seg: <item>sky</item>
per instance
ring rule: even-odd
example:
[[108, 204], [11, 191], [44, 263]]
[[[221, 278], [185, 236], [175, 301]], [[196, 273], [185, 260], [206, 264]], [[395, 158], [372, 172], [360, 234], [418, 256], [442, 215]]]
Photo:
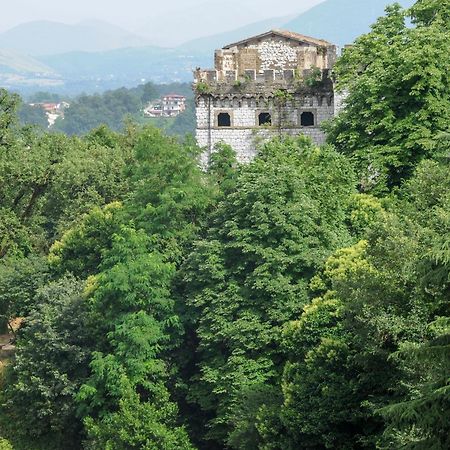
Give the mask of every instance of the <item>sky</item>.
[[236, 11], [235, 21], [227, 29], [232, 29], [245, 24], [268, 18], [300, 13], [324, 0], [240, 0], [241, 7], [236, 7], [236, 3], [229, 0], [128, 0], [0, 0], [0, 33], [21, 23], [39, 20], [47, 20], [72, 24], [85, 20], [96, 19], [112, 23], [134, 32], [142, 30], [147, 24], [151, 23], [157, 18], [167, 19], [173, 11], [186, 10], [186, 20], [189, 20], [189, 10], [200, 11], [204, 14], [204, 20], [208, 20], [208, 14], [220, 14], [221, 9], [231, 5]]

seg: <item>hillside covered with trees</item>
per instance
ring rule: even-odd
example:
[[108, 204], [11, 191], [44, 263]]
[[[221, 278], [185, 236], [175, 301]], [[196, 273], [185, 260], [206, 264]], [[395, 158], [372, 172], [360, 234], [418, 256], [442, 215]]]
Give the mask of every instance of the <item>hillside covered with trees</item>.
[[[29, 97], [26, 101], [22, 99], [18, 112], [20, 124], [25, 126], [29, 125], [38, 126], [44, 129], [48, 128], [48, 121], [44, 110], [37, 106], [32, 106], [28, 103], [39, 103], [67, 101], [71, 104], [65, 111], [64, 116], [57, 119], [50, 131], [62, 132], [68, 135], [83, 135], [100, 126], [107, 125], [112, 131], [122, 131], [127, 121], [132, 121], [142, 124], [150, 124], [162, 129], [169, 135], [183, 136], [187, 133], [193, 134], [195, 130], [195, 111], [191, 84], [183, 83], [157, 84], [149, 82], [130, 89], [122, 88], [91, 95], [82, 94], [74, 98], [64, 97], [48, 92], [38, 92]], [[150, 102], [160, 99], [165, 95], [175, 92], [188, 98], [186, 110], [177, 117], [167, 118], [144, 118], [143, 110]]]
[[104, 125], [79, 136], [20, 126], [17, 114], [19, 97], [0, 89], [0, 335], [13, 328], [15, 352], [0, 353], [0, 450], [126, 450], [223, 450], [372, 450], [376, 449], [443, 450], [450, 448], [450, 186], [450, 0], [420, 0], [408, 11], [395, 4], [339, 60], [335, 70], [340, 89], [349, 93], [342, 113], [327, 125], [328, 143], [320, 148], [304, 137], [281, 137], [261, 145], [258, 156], [248, 165], [238, 165], [232, 147], [219, 145], [206, 172], [197, 163], [201, 150], [189, 136], [181, 141], [153, 127], [128, 123], [121, 132]]

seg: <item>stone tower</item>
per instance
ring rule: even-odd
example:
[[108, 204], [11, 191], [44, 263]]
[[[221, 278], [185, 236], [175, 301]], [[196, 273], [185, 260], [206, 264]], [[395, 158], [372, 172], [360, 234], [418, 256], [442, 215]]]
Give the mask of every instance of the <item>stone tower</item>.
[[283, 30], [273, 30], [226, 46], [215, 52], [215, 69], [209, 70], [197, 69], [195, 73], [194, 88], [196, 95], [197, 138], [198, 144], [206, 149], [203, 155], [202, 164], [206, 166], [217, 142], [225, 142], [233, 147], [240, 162], [248, 162], [256, 155], [257, 142], [279, 135], [304, 133], [320, 145], [326, 138], [320, 127], [322, 121], [332, 118], [335, 113], [335, 97], [330, 73], [336, 59], [336, 46], [326, 41]]

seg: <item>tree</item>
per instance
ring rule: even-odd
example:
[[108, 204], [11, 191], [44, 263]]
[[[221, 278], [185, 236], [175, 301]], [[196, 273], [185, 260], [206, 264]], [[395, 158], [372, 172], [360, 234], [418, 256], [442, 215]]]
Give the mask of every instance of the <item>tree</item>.
[[155, 86], [152, 82], [148, 82], [142, 86], [142, 94], [141, 98], [142, 102], [144, 105], [150, 101], [155, 99], [158, 98], [158, 92]]
[[169, 332], [176, 329], [178, 319], [174, 313], [169, 288], [174, 266], [165, 262], [160, 254], [150, 251], [151, 241], [143, 232], [123, 227], [120, 233], [114, 235], [112, 248], [105, 253], [101, 266], [102, 271], [91, 281], [89, 289], [92, 307], [91, 315], [94, 322], [103, 321], [96, 329], [97, 339], [97, 349], [90, 364], [91, 374], [78, 393], [79, 414], [84, 418], [89, 448], [98, 449], [109, 448], [192, 449], [184, 428], [177, 425], [177, 407], [170, 399], [165, 383], [167, 379], [167, 367], [160, 354], [172, 345]]
[[11, 137], [11, 132], [14, 125], [16, 124], [17, 120], [16, 112], [19, 105], [20, 100], [18, 94], [9, 94], [7, 90], [0, 88], [0, 148], [3, 152], [4, 147], [9, 145], [9, 141]]
[[15, 135], [15, 139], [0, 152], [0, 194], [3, 214], [0, 220], [0, 228], [6, 228], [0, 243], [0, 257], [45, 250], [62, 229], [78, 219], [79, 215], [95, 206], [100, 206], [120, 198], [127, 190], [123, 174], [127, 149], [124, 144], [122, 149], [117, 145], [112, 148], [104, 146], [90, 140], [82, 140], [57, 134], [41, 134], [26, 130]]
[[[438, 146], [438, 135], [447, 130], [450, 122], [450, 77], [447, 66], [447, 51], [450, 45], [448, 13], [449, 7], [448, 0], [441, 2], [425, 0], [419, 2], [410, 10], [405, 12], [397, 5], [388, 8], [386, 17], [380, 18], [369, 33], [357, 39], [353, 47], [346, 50], [336, 65], [335, 72], [338, 82], [338, 89], [348, 92], [344, 111], [329, 125], [329, 140], [342, 152], [352, 156], [356, 162], [360, 178], [360, 188], [364, 191], [382, 192], [400, 184], [402, 179], [409, 178], [418, 162], [435, 154]], [[412, 17], [414, 27], [405, 26], [405, 16]]]
[[87, 323], [87, 306], [82, 296], [83, 284], [72, 277], [68, 277], [52, 283], [39, 290], [34, 301], [35, 305], [20, 331], [18, 338], [16, 355], [8, 369], [6, 387], [2, 395], [2, 429], [17, 449], [41, 449], [79, 448], [81, 436], [81, 423], [76, 417], [76, 404], [74, 398], [82, 382], [88, 375], [88, 363], [90, 355], [91, 337]]
[[402, 382], [407, 390], [407, 394], [397, 402], [393, 402], [379, 411], [387, 422], [383, 443], [385, 448], [426, 449], [443, 449], [449, 446], [449, 419], [450, 391], [448, 375], [450, 368], [450, 336], [448, 302], [450, 291], [450, 254], [449, 250], [450, 220], [450, 180], [448, 168], [448, 162], [445, 158], [443, 162], [425, 161], [419, 165], [414, 176], [404, 187], [402, 193], [405, 199], [405, 211], [422, 228], [419, 237], [423, 250], [417, 262], [417, 295], [421, 295], [429, 313], [424, 318], [425, 328], [422, 339], [408, 340], [402, 343], [392, 357], [406, 374]]
[[19, 117], [21, 125], [36, 126], [43, 128], [41, 129], [46, 129], [49, 125], [47, 116], [44, 109], [40, 106], [31, 106], [23, 102], [18, 112]]
[[81, 135], [87, 133], [93, 129], [104, 124], [116, 131], [122, 130], [124, 126], [125, 117], [130, 114], [134, 114], [138, 113], [141, 107], [141, 99], [131, 91], [125, 88], [121, 88], [113, 91], [108, 91], [102, 94], [88, 95], [81, 95], [70, 103], [70, 107], [65, 112], [64, 120], [58, 123], [57, 129], [71, 135]]
[[350, 213], [351, 227], [366, 238], [355, 245], [336, 251], [312, 280], [310, 288], [322, 296], [306, 307], [299, 320], [288, 326], [286, 336], [290, 357], [283, 376], [283, 403], [281, 419], [287, 441], [286, 448], [361, 448], [445, 449], [448, 445], [448, 406], [449, 402], [448, 373], [450, 359], [448, 326], [449, 266], [448, 242], [449, 228], [449, 179], [448, 162], [428, 161], [420, 163], [411, 179], [399, 190], [398, 197], [384, 201], [384, 208], [373, 198], [363, 195]]
[[9, 325], [10, 321], [15, 318], [28, 316], [32, 310], [36, 309], [36, 295], [39, 289], [43, 287], [49, 280], [49, 272], [47, 263], [45, 259], [41, 257], [32, 255], [27, 258], [17, 258], [0, 260], [0, 332], [6, 332], [7, 328], [11, 329]]
[[123, 207], [118, 201], [107, 205], [103, 208], [96, 207], [91, 211], [77, 224], [63, 235], [60, 241], [55, 241], [49, 251], [49, 261], [51, 266], [56, 273], [62, 274], [69, 272], [81, 278], [86, 278], [90, 275], [94, 275], [98, 273], [102, 258], [103, 253], [112, 247], [113, 240], [113, 236], [120, 232], [120, 228], [125, 220], [123, 216]]
[[[329, 148], [316, 148], [304, 137], [294, 139], [276, 140], [267, 144], [253, 163], [239, 168], [235, 186], [222, 200], [213, 217], [212, 225], [205, 239], [197, 243], [195, 250], [187, 261], [184, 274], [189, 304], [196, 320], [198, 371], [193, 377], [190, 395], [212, 419], [208, 423], [208, 439], [225, 443], [230, 437], [238, 449], [237, 436], [248, 437], [254, 430], [256, 418], [242, 420], [242, 410], [258, 412], [258, 408], [242, 405], [242, 398], [252, 399], [253, 406], [264, 386], [276, 386], [283, 355], [280, 345], [282, 325], [297, 315], [308, 301], [307, 286], [310, 278], [329, 253], [349, 239], [344, 222], [346, 205], [353, 190], [353, 175], [348, 161]], [[238, 423], [250, 428], [237, 430], [233, 427]], [[255, 440], [245, 448], [256, 448], [259, 442]]]
[[200, 151], [191, 138], [181, 144], [176, 140], [163, 135], [161, 131], [151, 127], [144, 127], [138, 135], [134, 148], [134, 164], [129, 167], [130, 187], [132, 193], [127, 209], [131, 217], [135, 220], [136, 226], [145, 230], [147, 234], [152, 236], [158, 249], [173, 261], [180, 262], [187, 247], [195, 237], [204, 222], [207, 213], [213, 201], [211, 187], [205, 175], [201, 170], [196, 159]]

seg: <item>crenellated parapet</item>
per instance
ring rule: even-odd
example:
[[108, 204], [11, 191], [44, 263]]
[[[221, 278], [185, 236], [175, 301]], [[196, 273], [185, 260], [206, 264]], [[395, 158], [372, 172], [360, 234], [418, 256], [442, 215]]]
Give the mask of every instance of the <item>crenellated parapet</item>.
[[287, 134], [306, 134], [319, 144], [324, 142], [325, 136], [320, 127], [322, 122], [333, 117], [336, 106], [331, 72], [336, 56], [336, 47], [325, 41], [285, 31], [274, 30], [230, 45], [215, 52], [215, 68], [209, 70], [195, 69], [193, 88], [196, 94], [197, 140], [200, 146], [207, 147], [202, 162], [207, 165], [216, 143], [221, 141], [230, 144], [235, 150], [240, 161], [250, 161], [256, 153], [255, 136], [266, 139], [274, 135]]

